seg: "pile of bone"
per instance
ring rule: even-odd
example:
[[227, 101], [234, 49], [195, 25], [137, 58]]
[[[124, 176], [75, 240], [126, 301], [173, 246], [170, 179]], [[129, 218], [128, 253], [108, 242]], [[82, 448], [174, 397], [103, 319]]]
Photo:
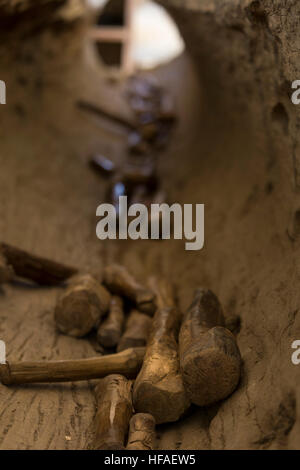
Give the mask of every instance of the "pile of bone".
[[164, 192], [160, 189], [159, 178], [157, 174], [157, 156], [159, 152], [165, 149], [169, 142], [172, 129], [177, 119], [173, 97], [164, 89], [148, 79], [135, 77], [130, 79], [128, 92], [126, 94], [130, 108], [134, 116], [134, 126], [129, 130], [128, 137], [127, 155], [125, 162], [118, 166], [110, 159], [100, 154], [93, 155], [90, 160], [91, 167], [102, 175], [111, 178], [107, 198], [117, 209], [120, 196], [128, 196], [130, 204], [137, 203], [142, 203], [149, 207], [151, 203], [161, 203], [165, 201]]
[[149, 287], [141, 286], [124, 267], [117, 265], [108, 266], [104, 271], [103, 283], [88, 274], [75, 274], [76, 270], [42, 258], [37, 257], [5, 244], [0, 245], [0, 278], [4, 283], [18, 276], [32, 280], [40, 284], [58, 284], [69, 278], [67, 287], [60, 295], [55, 310], [55, 323], [62, 333], [78, 337], [86, 336], [91, 330], [96, 329], [98, 341], [104, 348], [115, 349], [115, 353], [88, 359], [68, 361], [6, 363], [0, 366], [0, 380], [4, 385], [39, 382], [55, 382], [94, 379], [101, 379], [96, 387], [97, 412], [95, 420], [95, 449], [152, 449], [155, 445], [155, 424], [177, 421], [185, 415], [190, 405], [207, 406], [226, 398], [234, 391], [239, 382], [241, 367], [241, 356], [233, 334], [224, 327], [224, 318], [221, 306], [216, 296], [209, 290], [197, 289], [190, 307], [183, 317], [179, 311], [173, 286], [167, 280], [149, 279]]

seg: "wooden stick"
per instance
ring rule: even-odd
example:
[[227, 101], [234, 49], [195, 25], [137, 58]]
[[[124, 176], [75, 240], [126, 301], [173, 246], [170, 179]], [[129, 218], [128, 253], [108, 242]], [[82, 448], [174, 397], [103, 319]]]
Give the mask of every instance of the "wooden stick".
[[83, 100], [79, 100], [76, 104], [81, 109], [88, 112], [109, 120], [119, 125], [120, 125], [128, 131], [136, 130], [137, 126], [128, 120], [118, 115], [116, 115], [107, 110], [102, 109], [99, 105], [96, 105], [92, 103], [87, 102]]
[[129, 428], [129, 435], [126, 450], [154, 450], [155, 448], [156, 437], [155, 430], [155, 420], [153, 416], [149, 414], [145, 413], [137, 413], [131, 418]]
[[11, 265], [14, 270], [16, 275], [25, 278], [29, 279], [41, 285], [56, 285], [61, 283], [73, 275], [77, 273], [77, 269], [34, 255], [2, 242], [0, 245], [0, 250], [8, 265]]
[[59, 298], [55, 310], [55, 321], [58, 329], [63, 333], [71, 336], [78, 337], [84, 336], [88, 333], [95, 327], [97, 327], [101, 318], [108, 310], [111, 296], [109, 292], [94, 278], [90, 274], [79, 275], [72, 279], [69, 286], [66, 290]]
[[112, 348], [117, 346], [120, 340], [122, 334], [124, 321], [125, 319], [123, 308], [123, 300], [118, 296], [112, 296], [110, 303], [110, 308], [108, 316], [104, 321], [98, 328], [97, 337], [99, 344], [106, 348]]
[[96, 428], [94, 444], [93, 446], [94, 450], [124, 450], [125, 441], [128, 431], [129, 422], [133, 412], [132, 399], [132, 382], [121, 375], [109, 375], [99, 383], [95, 390], [97, 405], [98, 408], [95, 420], [95, 428]]
[[104, 273], [104, 283], [112, 293], [127, 297], [136, 304], [138, 310], [151, 316], [152, 316], [155, 311], [155, 295], [151, 290], [144, 287], [139, 284], [127, 270], [125, 267], [118, 265], [112, 265], [105, 268]]
[[177, 421], [184, 413], [189, 406], [189, 401], [185, 392], [181, 375], [179, 368], [178, 345], [176, 340], [181, 317], [175, 303], [174, 295], [172, 286], [166, 281], [155, 282], [153, 287], [157, 295], [157, 300], [158, 308], [155, 314], [149, 339], [147, 345], [146, 353], [142, 368], [134, 384], [133, 397], [134, 407], [137, 412], [149, 413], [153, 415], [158, 424], [168, 422]]
[[101, 378], [111, 374], [118, 373], [130, 378], [134, 378], [137, 374], [141, 366], [145, 352], [145, 348], [132, 348], [120, 353], [98, 357], [78, 360], [52, 361], [26, 362], [0, 364], [0, 379], [3, 385], [7, 385], [31, 383], [41, 383], [64, 382], [87, 380]]
[[14, 270], [13, 270], [12, 266], [8, 265], [6, 260], [3, 255], [2, 256], [0, 251], [0, 284], [8, 282], [13, 280], [15, 276]]
[[122, 181], [127, 186], [136, 186], [142, 184], [153, 187], [157, 184], [157, 177], [154, 162], [146, 158], [141, 159], [137, 162], [129, 162], [119, 168], [109, 159], [99, 154], [94, 154], [89, 161], [90, 166], [99, 173], [104, 176], [112, 176], [116, 173], [116, 180]]
[[216, 296], [209, 290], [197, 289], [193, 301], [184, 318], [179, 335], [180, 357], [180, 363], [184, 384], [188, 395], [192, 403], [201, 406], [210, 405], [230, 395], [236, 387], [240, 378], [241, 358], [239, 350], [234, 337], [230, 331], [223, 327], [224, 319], [221, 306]]
[[118, 346], [117, 351], [120, 352], [127, 349], [131, 347], [140, 347], [146, 345], [150, 330], [152, 321], [150, 317], [136, 310], [132, 310], [127, 320], [126, 327], [123, 335], [120, 341]]

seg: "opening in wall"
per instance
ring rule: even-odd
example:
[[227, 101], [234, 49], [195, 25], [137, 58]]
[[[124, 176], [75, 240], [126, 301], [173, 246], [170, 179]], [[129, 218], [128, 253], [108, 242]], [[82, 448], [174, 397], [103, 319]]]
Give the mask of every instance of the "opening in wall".
[[122, 72], [128, 75], [138, 70], [148, 70], [170, 61], [181, 54], [185, 49], [184, 43], [177, 26], [171, 17], [163, 7], [152, 1], [148, 0], [88, 0], [89, 4], [97, 10], [96, 22], [91, 31], [91, 36], [101, 60], [106, 66], [118, 68]]

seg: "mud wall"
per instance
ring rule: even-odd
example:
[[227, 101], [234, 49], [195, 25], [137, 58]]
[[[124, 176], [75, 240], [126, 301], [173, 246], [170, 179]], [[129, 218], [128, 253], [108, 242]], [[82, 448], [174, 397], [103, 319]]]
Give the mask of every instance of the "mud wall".
[[[210, 190], [215, 192], [214, 202], [219, 209], [219, 224], [211, 222], [212, 212], [207, 214], [207, 249], [214, 245], [207, 268], [214, 283], [222, 276], [220, 290], [228, 302], [228, 310], [241, 314], [242, 326], [239, 338], [244, 350], [245, 374], [242, 389], [218, 411], [209, 426], [210, 445], [214, 448], [237, 448], [250, 447], [261, 448], [296, 447], [299, 434], [299, 373], [290, 363], [290, 347], [292, 340], [299, 336], [299, 222], [299, 134], [300, 110], [291, 103], [291, 82], [300, 76], [299, 35], [299, 3], [295, 1], [192, 1], [183, 2], [169, 0], [160, 3], [168, 7], [179, 25], [188, 47], [196, 61], [202, 83], [204, 117], [211, 120], [210, 144], [204, 146], [206, 155], [199, 152], [197, 158], [208, 158], [202, 167], [208, 168]], [[223, 139], [223, 149], [218, 150], [216, 160], [210, 159], [210, 149], [215, 146], [214, 139]], [[236, 148], [229, 151], [226, 141], [231, 138], [236, 140]], [[212, 261], [213, 256], [219, 257], [218, 270]], [[215, 266], [215, 273], [211, 273], [211, 264]], [[223, 198], [223, 208], [217, 198]]]

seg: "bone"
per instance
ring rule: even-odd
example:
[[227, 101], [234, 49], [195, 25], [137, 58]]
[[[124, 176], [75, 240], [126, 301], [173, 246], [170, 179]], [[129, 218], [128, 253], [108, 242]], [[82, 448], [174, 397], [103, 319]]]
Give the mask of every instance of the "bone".
[[132, 310], [128, 318], [126, 323], [126, 327], [117, 349], [118, 352], [122, 351], [131, 347], [138, 347], [146, 345], [150, 330], [152, 321], [150, 317], [136, 310]]
[[134, 407], [137, 412], [149, 413], [153, 415], [157, 424], [176, 421], [185, 413], [190, 403], [185, 392], [179, 367], [179, 363], [177, 337], [181, 316], [176, 305], [173, 288], [168, 281], [156, 281], [152, 280], [151, 285], [156, 293], [158, 307], [154, 317], [149, 339], [147, 345], [146, 353], [142, 368], [134, 384], [133, 397]]
[[132, 348], [120, 353], [78, 360], [52, 361], [23, 362], [0, 364], [0, 380], [2, 384], [9, 385], [31, 383], [47, 383], [79, 381], [102, 378], [111, 374], [121, 374], [129, 378], [135, 378], [142, 364], [145, 352], [145, 348]]
[[155, 310], [155, 296], [151, 290], [141, 286], [127, 270], [125, 267], [118, 265], [112, 265], [105, 268], [104, 273], [104, 283], [111, 292], [118, 295], [124, 296], [134, 302], [138, 310], [151, 316], [152, 316]]
[[72, 276], [77, 273], [77, 269], [72, 267], [66, 266], [60, 263], [52, 261], [48, 259], [37, 256], [5, 243], [0, 243], [0, 252], [8, 265], [12, 267], [16, 275], [23, 278], [31, 280], [40, 285], [58, 285], [65, 281]]
[[123, 300], [118, 296], [112, 296], [110, 303], [109, 313], [107, 317], [102, 324], [98, 327], [97, 337], [99, 344], [106, 348], [114, 348], [119, 344], [121, 337], [123, 329], [124, 321]]
[[111, 296], [107, 289], [101, 285], [98, 281], [89, 274], [79, 275], [73, 278], [65, 292], [59, 297], [55, 310], [55, 320], [57, 328], [63, 333], [71, 336], [78, 337], [84, 336], [99, 324], [101, 318], [108, 310]]
[[128, 431], [129, 422], [133, 412], [132, 399], [132, 382], [121, 375], [109, 375], [99, 383], [95, 390], [97, 405], [97, 411], [95, 419], [95, 437], [93, 446], [94, 450], [125, 450], [125, 441]]
[[222, 400], [231, 394], [237, 386], [239, 381], [241, 368], [241, 356], [235, 338], [229, 330], [223, 327], [224, 319], [221, 306], [216, 296], [209, 290], [197, 289], [192, 304], [186, 313], [181, 328], [179, 338], [181, 371], [186, 391], [192, 403], [201, 406], [206, 406]]
[[131, 418], [129, 428], [129, 435], [126, 450], [154, 450], [156, 442], [155, 425], [155, 420], [153, 416], [149, 414], [145, 413], [137, 413]]

